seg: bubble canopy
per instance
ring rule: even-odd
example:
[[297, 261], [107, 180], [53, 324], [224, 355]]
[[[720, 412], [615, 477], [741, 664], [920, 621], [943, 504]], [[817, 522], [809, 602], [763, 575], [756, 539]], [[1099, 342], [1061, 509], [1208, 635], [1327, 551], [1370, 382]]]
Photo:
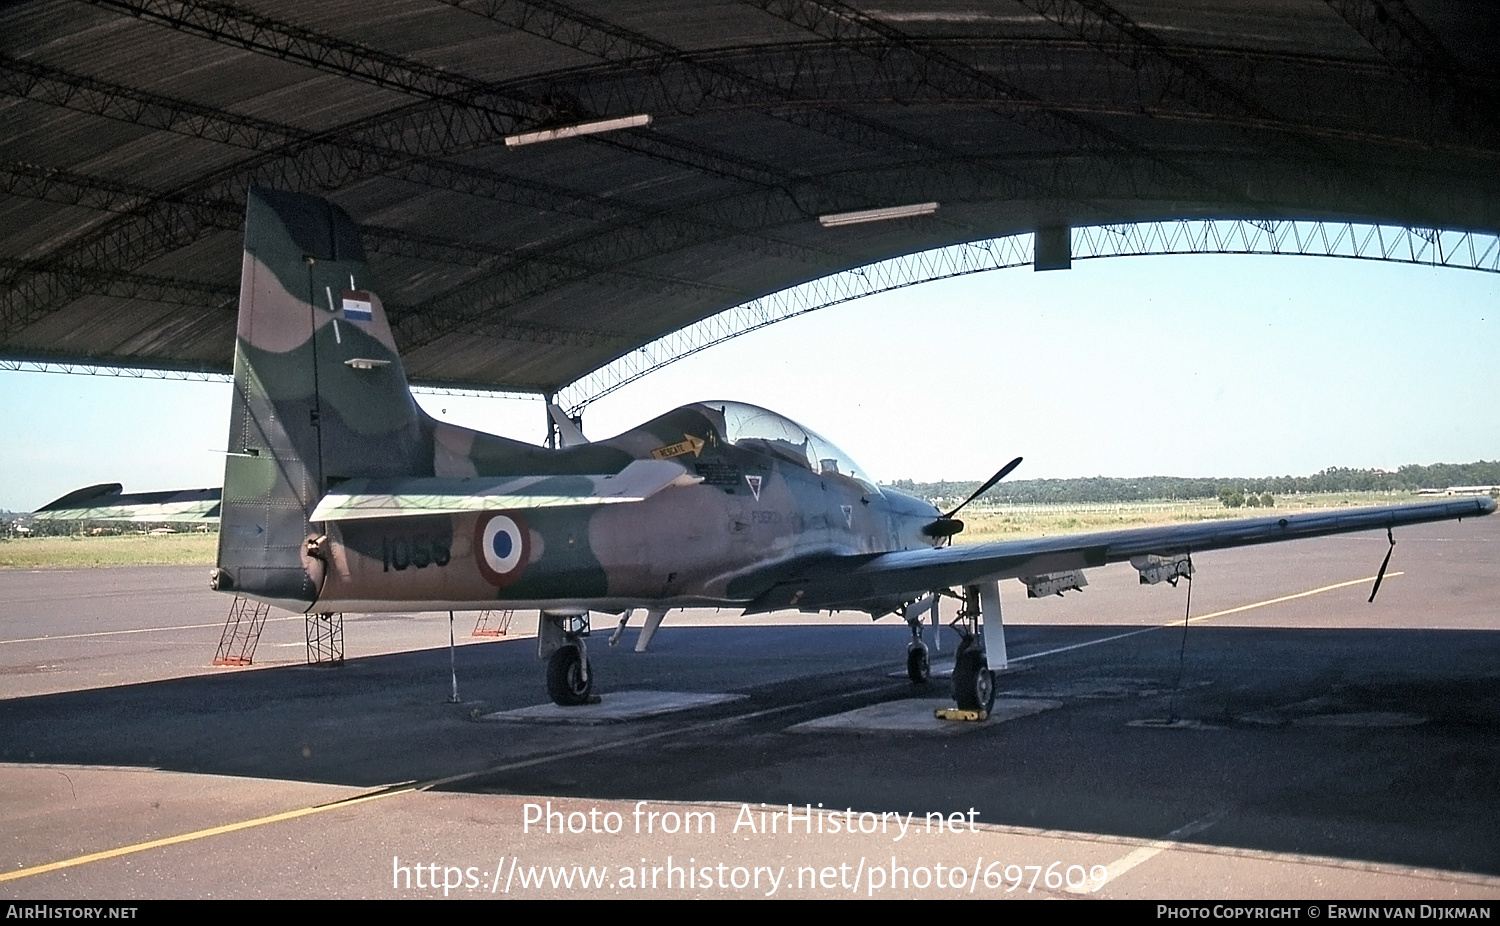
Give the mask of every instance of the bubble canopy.
[[825, 438], [784, 416], [764, 408], [746, 403], [731, 401], [710, 401], [695, 404], [717, 427], [723, 442], [771, 456], [811, 470], [824, 476], [839, 476], [858, 481], [867, 491], [879, 493], [878, 487], [849, 456]]

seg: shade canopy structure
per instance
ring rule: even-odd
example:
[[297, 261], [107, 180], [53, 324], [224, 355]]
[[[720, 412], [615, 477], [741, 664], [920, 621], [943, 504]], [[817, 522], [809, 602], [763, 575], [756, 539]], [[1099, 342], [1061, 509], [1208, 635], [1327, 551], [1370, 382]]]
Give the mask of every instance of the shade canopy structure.
[[550, 3], [497, 0], [295, 3], [288, 0], [18, 0], [0, 8], [0, 359], [228, 372], [232, 359], [245, 195], [252, 184], [325, 195], [358, 220], [411, 378], [418, 383], [551, 393], [643, 344], [756, 297], [875, 261], [968, 241], [1031, 232], [1048, 259], [1066, 264], [1067, 229], [1179, 218], [1310, 219], [1500, 233], [1500, 6], [1485, 0], [999, 0], [983, 3], [936, 0]]

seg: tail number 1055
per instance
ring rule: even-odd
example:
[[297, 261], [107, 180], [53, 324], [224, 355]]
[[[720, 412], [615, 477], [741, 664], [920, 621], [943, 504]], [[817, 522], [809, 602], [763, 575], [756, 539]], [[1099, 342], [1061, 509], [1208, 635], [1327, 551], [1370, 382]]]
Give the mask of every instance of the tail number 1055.
[[409, 567], [422, 568], [432, 565], [443, 567], [450, 562], [450, 540], [442, 537], [429, 537], [421, 534], [408, 537], [382, 537], [383, 571], [403, 571]]

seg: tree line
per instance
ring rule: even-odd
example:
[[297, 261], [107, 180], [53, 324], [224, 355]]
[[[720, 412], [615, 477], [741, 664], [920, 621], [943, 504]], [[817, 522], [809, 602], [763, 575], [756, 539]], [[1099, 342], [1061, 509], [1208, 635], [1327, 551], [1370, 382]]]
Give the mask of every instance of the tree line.
[[[1395, 471], [1333, 467], [1308, 476], [1206, 478], [1157, 476], [1128, 478], [1098, 477], [1004, 481], [986, 493], [983, 500], [996, 504], [1073, 504], [1206, 499], [1247, 498], [1323, 492], [1383, 491], [1398, 492], [1472, 485], [1500, 485], [1500, 461], [1459, 464], [1405, 465]], [[981, 480], [921, 482], [905, 479], [888, 483], [892, 487], [938, 504], [961, 501], [981, 485]]]

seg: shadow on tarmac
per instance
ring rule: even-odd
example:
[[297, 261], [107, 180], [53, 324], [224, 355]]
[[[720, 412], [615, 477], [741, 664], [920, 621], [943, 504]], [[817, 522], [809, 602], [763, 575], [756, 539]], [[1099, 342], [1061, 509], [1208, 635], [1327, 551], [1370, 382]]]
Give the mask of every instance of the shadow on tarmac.
[[[444, 786], [453, 790], [617, 799], [757, 802], [918, 813], [978, 810], [983, 823], [1153, 838], [1213, 812], [1228, 811], [1225, 820], [1194, 838], [1214, 845], [1500, 874], [1500, 835], [1492, 824], [1500, 794], [1500, 633], [1479, 631], [1191, 628], [1179, 679], [1179, 631], [1154, 632], [1030, 661], [1024, 656], [1140, 628], [1084, 626], [1008, 626], [1010, 653], [1024, 669], [999, 675], [1001, 696], [1052, 698], [1062, 706], [1038, 715], [941, 737], [873, 732], [811, 735], [784, 732], [795, 723], [884, 701], [946, 694], [943, 681], [918, 690], [898, 676], [907, 635], [903, 624], [866, 626], [667, 628], [647, 655], [630, 652], [633, 633], [614, 651], [597, 631], [590, 643], [601, 690], [739, 691], [750, 698], [695, 713], [600, 726], [497, 724], [478, 717], [545, 700], [533, 639], [461, 646], [456, 653], [461, 703], [450, 703], [449, 652], [437, 649], [349, 660], [342, 668], [278, 667], [0, 701], [0, 761], [119, 766], [368, 786], [469, 776]], [[525, 760], [607, 744], [581, 755], [527, 765]]]

